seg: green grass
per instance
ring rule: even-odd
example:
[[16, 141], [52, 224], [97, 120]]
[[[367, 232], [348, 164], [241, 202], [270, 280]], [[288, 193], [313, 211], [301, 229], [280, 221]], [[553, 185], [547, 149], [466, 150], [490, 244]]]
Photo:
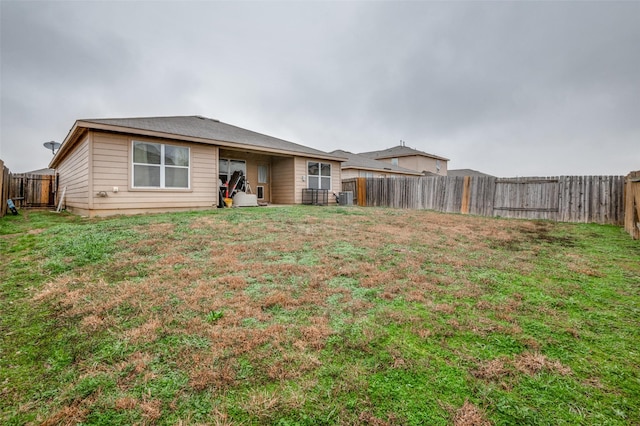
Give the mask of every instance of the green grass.
[[378, 424], [436, 425], [495, 424], [640, 424], [640, 245], [616, 226], [497, 219], [404, 210], [301, 206], [285, 208], [253, 208], [92, 219], [32, 210], [0, 219], [1, 280], [0, 315], [0, 424], [268, 424], [291, 425]]

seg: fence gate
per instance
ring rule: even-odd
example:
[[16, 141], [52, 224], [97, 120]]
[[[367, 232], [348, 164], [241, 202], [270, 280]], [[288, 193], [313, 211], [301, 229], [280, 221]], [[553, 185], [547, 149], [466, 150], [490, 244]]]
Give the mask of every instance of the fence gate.
[[18, 208], [31, 207], [55, 207], [56, 176], [52, 175], [18, 174], [12, 174], [10, 187], [9, 196]]

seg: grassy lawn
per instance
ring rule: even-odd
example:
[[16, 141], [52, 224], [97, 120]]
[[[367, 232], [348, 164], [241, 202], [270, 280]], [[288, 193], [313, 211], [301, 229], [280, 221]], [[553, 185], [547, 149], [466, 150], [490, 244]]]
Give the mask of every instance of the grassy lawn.
[[205, 212], [96, 219], [33, 211], [0, 219], [1, 284], [0, 309], [0, 424], [272, 424], [283, 425], [360, 424], [383, 425], [640, 424], [640, 246], [619, 227], [500, 219], [403, 210], [300, 206], [287, 208], [228, 209]]

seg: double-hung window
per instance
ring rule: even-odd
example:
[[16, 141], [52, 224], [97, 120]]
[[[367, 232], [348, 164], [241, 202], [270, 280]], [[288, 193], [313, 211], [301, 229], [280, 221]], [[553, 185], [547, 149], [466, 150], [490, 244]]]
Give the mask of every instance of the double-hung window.
[[308, 171], [307, 180], [309, 189], [322, 189], [331, 190], [331, 163], [311, 162], [306, 163], [308, 167]]
[[133, 188], [183, 189], [189, 189], [190, 163], [190, 149], [187, 147], [145, 142], [133, 141], [133, 171], [132, 176]]

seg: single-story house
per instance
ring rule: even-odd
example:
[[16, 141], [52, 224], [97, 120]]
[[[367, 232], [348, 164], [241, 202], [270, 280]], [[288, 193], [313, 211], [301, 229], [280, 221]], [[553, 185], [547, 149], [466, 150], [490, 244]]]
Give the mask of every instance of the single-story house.
[[97, 119], [77, 120], [49, 165], [58, 173], [58, 197], [63, 197], [63, 204], [69, 211], [88, 216], [216, 208], [241, 175], [242, 189], [257, 195], [258, 200], [273, 204], [300, 204], [303, 200], [303, 189], [327, 189], [329, 194], [341, 191], [341, 164], [346, 158], [200, 116]]
[[393, 165], [419, 172], [424, 175], [430, 175], [447, 176], [447, 166], [449, 159], [408, 147], [402, 141], [401, 145], [384, 150], [359, 153], [361, 155], [373, 159], [390, 163]]
[[361, 155], [342, 150], [336, 150], [329, 153], [333, 155], [346, 158], [348, 160], [342, 163], [342, 180], [359, 177], [374, 177], [379, 178], [405, 176], [422, 176], [422, 173], [407, 169], [385, 162], [377, 160]]

